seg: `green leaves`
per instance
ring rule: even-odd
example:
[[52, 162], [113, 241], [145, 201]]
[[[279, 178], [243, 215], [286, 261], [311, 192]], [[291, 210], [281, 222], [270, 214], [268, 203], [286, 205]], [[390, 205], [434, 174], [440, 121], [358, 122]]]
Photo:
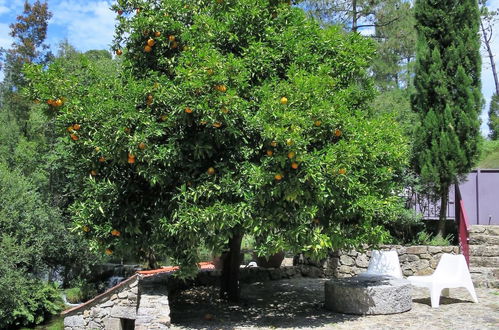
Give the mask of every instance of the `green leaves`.
[[[392, 178], [406, 162], [407, 151], [400, 132], [388, 117], [370, 118], [368, 108], [375, 92], [366, 72], [373, 49], [371, 42], [356, 34], [344, 34], [337, 28], [322, 28], [299, 9], [286, 5], [270, 6], [267, 0], [215, 1], [194, 1], [185, 6], [185, 1], [175, 0], [154, 5], [150, 2], [122, 1], [115, 8], [128, 13], [119, 20], [115, 48], [123, 50], [123, 66], [107, 61], [117, 72], [101, 76], [99, 66], [82, 58], [76, 64], [82, 84], [72, 84], [75, 74], [67, 71], [66, 63], [56, 63], [47, 70], [28, 68], [32, 92], [44, 100], [51, 97], [66, 97], [65, 104], [55, 113], [58, 132], [64, 136], [64, 162], [79, 165], [71, 170], [78, 193], [71, 209], [76, 230], [103, 251], [106, 247], [117, 253], [134, 248], [169, 255], [187, 271], [198, 260], [197, 247], [203, 245], [220, 252], [236, 230], [255, 235], [259, 253], [269, 253], [284, 249], [324, 256], [329, 249], [379, 242], [386, 237], [379, 225], [398, 201], [393, 197], [398, 188]], [[144, 44], [154, 38], [150, 51], [144, 51]], [[132, 9], [139, 7], [141, 13], [131, 14]], [[119, 237], [111, 234], [113, 230], [121, 231]]]

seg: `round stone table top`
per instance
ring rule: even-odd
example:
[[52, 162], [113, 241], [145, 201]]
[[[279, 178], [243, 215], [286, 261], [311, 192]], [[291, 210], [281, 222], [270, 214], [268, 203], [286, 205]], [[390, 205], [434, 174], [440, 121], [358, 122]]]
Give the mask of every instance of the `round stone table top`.
[[350, 278], [333, 279], [325, 283], [325, 307], [333, 311], [350, 314], [368, 315], [400, 313], [410, 310], [412, 306], [411, 286], [409, 281], [388, 276], [355, 276]]

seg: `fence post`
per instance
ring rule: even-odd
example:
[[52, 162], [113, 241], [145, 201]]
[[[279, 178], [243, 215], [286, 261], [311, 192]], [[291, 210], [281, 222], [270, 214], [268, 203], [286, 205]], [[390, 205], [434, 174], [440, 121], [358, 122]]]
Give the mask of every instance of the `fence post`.
[[481, 169], [477, 168], [476, 183], [476, 215], [477, 219], [476, 220], [477, 225], [481, 224], [479, 222], [480, 207], [479, 196], [479, 180], [480, 170]]

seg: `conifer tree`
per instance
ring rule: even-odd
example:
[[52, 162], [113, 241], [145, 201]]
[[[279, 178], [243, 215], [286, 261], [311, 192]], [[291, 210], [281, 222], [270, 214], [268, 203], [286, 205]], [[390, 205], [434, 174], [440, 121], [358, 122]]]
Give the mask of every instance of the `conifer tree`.
[[497, 140], [499, 137], [499, 94], [494, 94], [491, 99], [489, 109], [489, 120], [488, 125], [490, 130], [489, 137], [493, 140]]
[[479, 12], [477, 0], [447, 0], [439, 1], [417, 0], [415, 7], [418, 33], [417, 56], [415, 83], [415, 93], [412, 100], [413, 109], [420, 115], [421, 125], [416, 135], [415, 156], [416, 169], [430, 189], [441, 202], [439, 218], [439, 234], [444, 235], [449, 188], [451, 184], [458, 182], [460, 176], [466, 174], [471, 169], [478, 154], [479, 130], [480, 123], [479, 116], [482, 105], [482, 98], [480, 90], [480, 63]]

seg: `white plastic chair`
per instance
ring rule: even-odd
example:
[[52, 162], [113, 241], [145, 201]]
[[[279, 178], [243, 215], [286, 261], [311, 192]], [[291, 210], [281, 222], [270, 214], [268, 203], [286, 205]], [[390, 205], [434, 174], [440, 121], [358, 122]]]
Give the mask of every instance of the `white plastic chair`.
[[400, 266], [398, 255], [397, 251], [383, 251], [373, 250], [371, 253], [371, 258], [368, 267], [367, 271], [360, 274], [357, 276], [363, 277], [384, 275], [385, 276], [391, 276], [397, 278], [402, 278], [402, 272]]
[[478, 301], [468, 268], [466, 261], [463, 255], [459, 255], [443, 254], [433, 274], [428, 276], [410, 276], [408, 279], [412, 285], [419, 287], [425, 287], [430, 290], [431, 304], [432, 308], [438, 308], [442, 290], [444, 290], [443, 295], [448, 297], [449, 293], [449, 288], [455, 288], [462, 287], [466, 288], [472, 297], [473, 300], [476, 304]]

